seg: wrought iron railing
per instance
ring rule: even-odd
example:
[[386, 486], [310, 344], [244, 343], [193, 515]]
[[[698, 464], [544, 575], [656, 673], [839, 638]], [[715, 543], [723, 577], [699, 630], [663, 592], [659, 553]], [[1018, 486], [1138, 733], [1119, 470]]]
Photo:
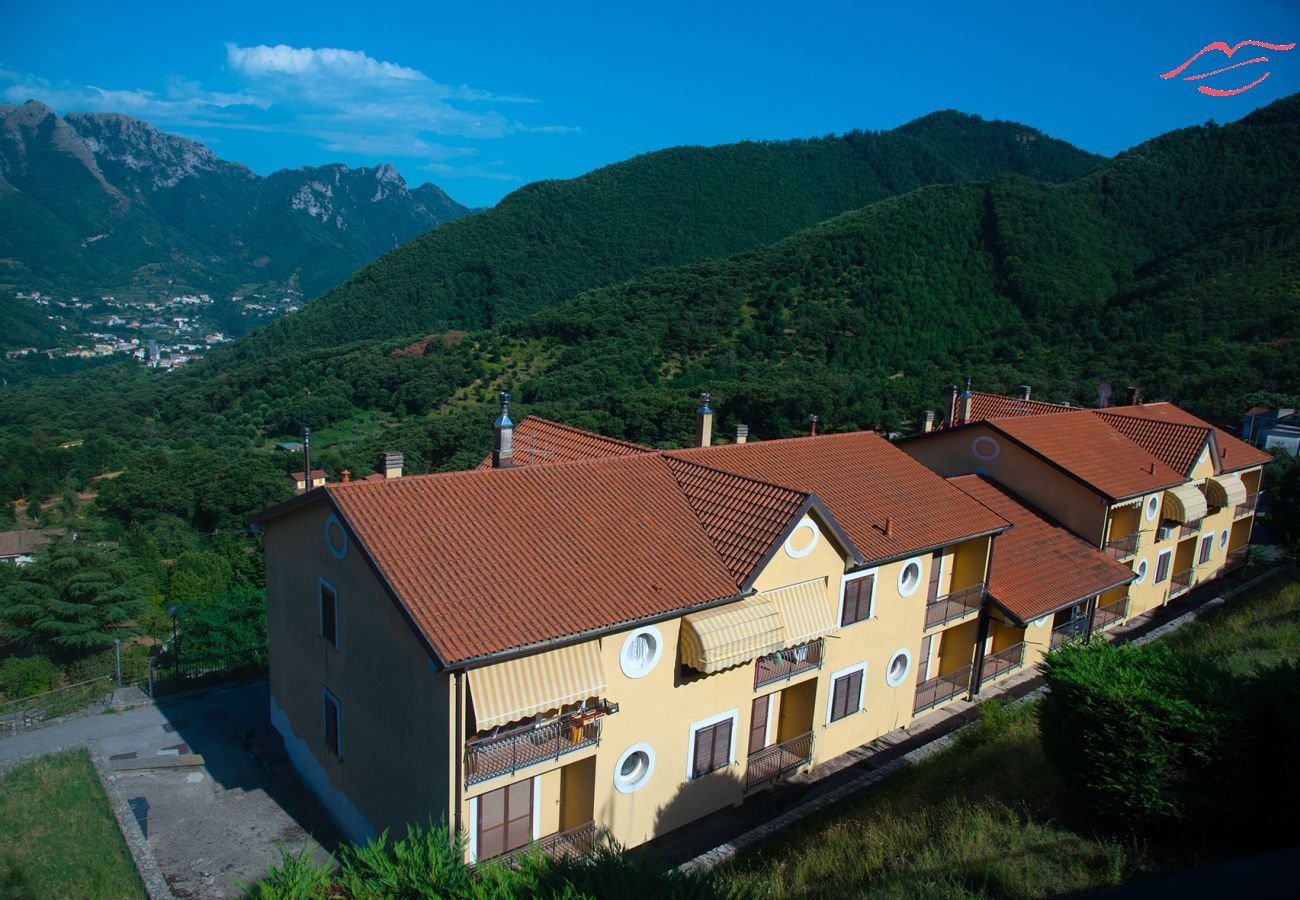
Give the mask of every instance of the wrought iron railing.
[[1078, 617], [1056, 626], [1052, 630], [1050, 641], [1050, 649], [1054, 650], [1068, 643], [1084, 639], [1087, 633], [1086, 626], [1086, 618]]
[[964, 617], [980, 608], [986, 593], [985, 584], [981, 582], [943, 595], [927, 603], [926, 609], [925, 628], [933, 628]]
[[1125, 596], [1106, 604], [1098, 605], [1094, 611], [1092, 629], [1095, 632], [1106, 628], [1118, 621], [1123, 620], [1127, 615], [1129, 604], [1129, 598], [1127, 594]]
[[1198, 534], [1201, 529], [1203, 520], [1198, 520], [1180, 525], [1179, 536], [1180, 540], [1184, 538]]
[[981, 669], [980, 685], [1001, 677], [1021, 667], [1023, 662], [1025, 643], [1020, 642], [1001, 650], [985, 655]]
[[745, 777], [745, 789], [749, 790], [756, 786], [776, 781], [786, 774], [809, 762], [812, 756], [813, 732], [810, 731], [780, 743], [757, 751], [748, 757]]
[[1191, 585], [1193, 574], [1193, 569], [1189, 568], [1173, 574], [1171, 578], [1170, 597], [1175, 596], [1188, 590]]
[[1245, 566], [1248, 562], [1249, 546], [1242, 546], [1228, 551], [1224, 566], [1224, 571], [1231, 571]]
[[483, 782], [502, 774], [511, 773], [540, 761], [559, 758], [566, 754], [599, 744], [602, 727], [602, 714], [589, 713], [583, 716], [566, 715], [541, 725], [527, 725], [507, 733], [478, 738], [466, 743], [464, 755], [465, 781], [466, 786]]
[[1105, 549], [1115, 558], [1121, 560], [1132, 556], [1138, 548], [1140, 540], [1140, 533], [1136, 532], [1121, 537], [1115, 538], [1107, 542]]
[[0, 737], [9, 736], [21, 731], [43, 725], [61, 716], [91, 707], [98, 709], [105, 708], [111, 702], [117, 685], [112, 676], [104, 676], [21, 698], [0, 701]]
[[1246, 499], [1243, 503], [1236, 505], [1233, 514], [1234, 518], [1255, 512], [1258, 506], [1259, 494], [1257, 492], [1248, 494]]
[[820, 668], [823, 660], [824, 639], [819, 638], [811, 642], [760, 657], [755, 661], [754, 686], [755, 690], [767, 685], [784, 680], [798, 674]]
[[516, 860], [533, 852], [539, 852], [553, 859], [580, 858], [590, 855], [594, 849], [597, 832], [593, 821], [589, 821], [579, 826], [546, 836], [504, 854], [489, 859], [494, 862], [509, 865]]
[[928, 680], [917, 685], [914, 703], [914, 714], [918, 714], [941, 704], [960, 694], [969, 691], [973, 665], [968, 665]]

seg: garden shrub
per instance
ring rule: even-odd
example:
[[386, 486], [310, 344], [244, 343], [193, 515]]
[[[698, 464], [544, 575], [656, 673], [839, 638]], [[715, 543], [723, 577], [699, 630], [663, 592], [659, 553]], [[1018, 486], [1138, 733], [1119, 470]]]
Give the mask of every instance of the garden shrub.
[[33, 655], [25, 657], [10, 657], [0, 664], [0, 695], [7, 699], [18, 699], [47, 691], [59, 686], [60, 676], [59, 669], [49, 660], [42, 656]]

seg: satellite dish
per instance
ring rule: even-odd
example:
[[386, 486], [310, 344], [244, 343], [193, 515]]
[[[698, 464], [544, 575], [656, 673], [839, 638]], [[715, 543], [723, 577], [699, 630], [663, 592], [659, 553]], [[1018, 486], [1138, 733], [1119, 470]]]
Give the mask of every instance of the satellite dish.
[[1112, 395], [1112, 390], [1109, 384], [1105, 382], [1100, 382], [1097, 388], [1098, 404], [1098, 408], [1105, 408], [1109, 406], [1109, 400]]

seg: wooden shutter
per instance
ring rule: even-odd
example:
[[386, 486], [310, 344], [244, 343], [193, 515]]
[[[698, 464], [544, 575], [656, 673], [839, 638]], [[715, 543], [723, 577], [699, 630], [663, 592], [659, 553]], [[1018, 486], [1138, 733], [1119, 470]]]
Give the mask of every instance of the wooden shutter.
[[730, 762], [730, 755], [733, 720], [728, 719], [714, 726], [714, 732], [713, 763], [711, 767], [711, 771], [727, 766]]
[[532, 840], [533, 797], [532, 780], [527, 779], [478, 796], [478, 826], [477, 858], [482, 859], [491, 858], [524, 846]]
[[848, 581], [845, 586], [845, 598], [841, 621], [842, 626], [866, 619], [870, 611], [870, 600], [874, 578], [874, 574]]
[[932, 636], [928, 635], [923, 638], [918, 655], [918, 669], [917, 680], [918, 684], [928, 680], [928, 666], [931, 648]]
[[1160, 583], [1166, 580], [1168, 576], [1172, 554], [1170, 553], [1160, 554], [1158, 560], [1156, 573], [1154, 583]]
[[751, 724], [748, 753], [751, 755], [763, 749], [766, 744], [766, 736], [768, 720], [769, 702], [769, 696], [763, 696], [753, 700], [751, 719]]
[[1212, 551], [1213, 539], [1213, 535], [1208, 535], [1202, 539], [1200, 549], [1198, 560], [1198, 564], [1203, 564], [1209, 561]]
[[848, 712], [850, 685], [853, 675], [848, 675], [836, 679], [833, 686], [831, 710], [831, 720], [834, 721], [844, 717]]
[[849, 683], [847, 693], [845, 700], [845, 715], [857, 712], [860, 708], [860, 704], [862, 689], [863, 672], [860, 670], [851, 674], [848, 678]]
[[331, 644], [337, 647], [338, 643], [337, 634], [337, 599], [335, 591], [327, 584], [322, 583], [320, 587], [320, 616], [322, 637]]
[[696, 730], [695, 739], [693, 777], [697, 777], [709, 772], [713, 753], [713, 730], [712, 726]]
[[928, 602], [934, 602], [939, 596], [940, 581], [942, 572], [942, 565], [943, 553], [941, 549], [933, 553], [931, 557], [929, 585], [927, 597]]

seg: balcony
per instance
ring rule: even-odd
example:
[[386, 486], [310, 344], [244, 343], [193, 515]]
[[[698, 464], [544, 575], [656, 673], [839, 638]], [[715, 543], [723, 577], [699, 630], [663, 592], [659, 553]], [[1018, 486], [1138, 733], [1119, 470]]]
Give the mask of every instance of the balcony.
[[514, 861], [531, 853], [538, 852], [552, 859], [575, 859], [590, 855], [594, 850], [596, 834], [596, 828], [593, 821], [589, 821], [572, 829], [546, 836], [507, 853], [492, 858], [492, 861], [509, 865]]
[[1250, 546], [1242, 546], [1228, 551], [1223, 569], [1225, 573], [1231, 571], [1241, 568], [1247, 565]]
[[748, 757], [745, 779], [745, 789], [749, 790], [755, 787], [775, 782], [785, 775], [810, 762], [813, 744], [813, 733], [810, 731], [778, 744], [756, 751]]
[[808, 671], [819, 669], [822, 665], [824, 641], [821, 637], [811, 642], [761, 657], [755, 661], [754, 684], [755, 690]]
[[1140, 534], [1136, 532], [1110, 540], [1105, 546], [1105, 550], [1118, 560], [1124, 560], [1135, 554], [1140, 540]]
[[935, 707], [969, 690], [972, 671], [972, 665], [967, 665], [948, 673], [928, 680], [917, 685], [914, 703], [914, 716]]
[[1098, 605], [1094, 612], [1092, 630], [1094, 632], [1100, 631], [1125, 618], [1127, 614], [1129, 605], [1129, 598], [1126, 594], [1124, 597], [1103, 605]]
[[1257, 510], [1259, 495], [1257, 491], [1256, 493], [1249, 493], [1245, 501], [1235, 507], [1233, 515], [1236, 518], [1253, 513]]
[[985, 584], [981, 582], [943, 595], [926, 604], [925, 629], [934, 628], [965, 617], [972, 613], [978, 612], [983, 602], [986, 593]]
[[1068, 643], [1083, 640], [1086, 636], [1086, 618], [1079, 617], [1056, 626], [1052, 630], [1050, 641], [1050, 649], [1054, 650]]
[[1170, 597], [1175, 597], [1189, 590], [1192, 582], [1193, 570], [1191, 567], [1182, 571], [1175, 573], [1171, 576]]
[[1181, 525], [1179, 529], [1179, 540], [1197, 535], [1201, 529], [1203, 520], [1198, 520]]
[[603, 716], [598, 711], [583, 714], [565, 715], [543, 724], [527, 724], [505, 733], [467, 741], [464, 755], [465, 783], [467, 787], [504, 774], [512, 773], [538, 762], [560, 758], [567, 754], [600, 744]]
[[980, 685], [984, 684], [1002, 677], [1022, 666], [1023, 661], [1025, 645], [1023, 641], [996, 652], [985, 655], [981, 669]]

